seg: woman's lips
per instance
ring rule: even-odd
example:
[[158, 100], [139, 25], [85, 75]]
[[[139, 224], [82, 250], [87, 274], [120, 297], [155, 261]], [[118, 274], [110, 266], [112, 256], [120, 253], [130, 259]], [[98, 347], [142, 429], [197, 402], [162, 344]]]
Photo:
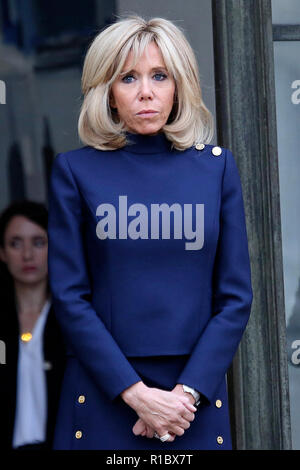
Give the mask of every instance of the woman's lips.
[[145, 117], [148, 118], [153, 116], [157, 114], [158, 114], [158, 112], [153, 110], [142, 110], [141, 112], [137, 113], [137, 116], [141, 117]]
[[23, 267], [23, 271], [26, 272], [28, 272], [35, 271], [37, 268], [33, 266], [28, 266], [30, 267]]

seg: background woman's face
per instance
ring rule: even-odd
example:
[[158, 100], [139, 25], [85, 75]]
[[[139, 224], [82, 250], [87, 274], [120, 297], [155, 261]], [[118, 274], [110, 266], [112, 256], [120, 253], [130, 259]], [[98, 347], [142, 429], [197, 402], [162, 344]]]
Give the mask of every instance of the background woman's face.
[[124, 64], [123, 71], [129, 70], [129, 72], [118, 77], [112, 86], [110, 103], [112, 107], [116, 108], [119, 116], [124, 122], [128, 131], [141, 134], [154, 134], [160, 131], [167, 121], [173, 106], [175, 87], [175, 82], [172, 76], [168, 72], [161, 53], [157, 45], [152, 41], [146, 48], [142, 56], [133, 69], [131, 68], [132, 58], [132, 52], [130, 52]]
[[0, 249], [1, 260], [5, 262], [10, 273], [16, 281], [27, 284], [34, 284], [42, 281], [46, 279], [48, 271], [47, 261], [48, 245], [47, 233], [42, 227], [23, 216], [16, 215], [12, 218], [6, 227], [4, 239], [4, 248]]

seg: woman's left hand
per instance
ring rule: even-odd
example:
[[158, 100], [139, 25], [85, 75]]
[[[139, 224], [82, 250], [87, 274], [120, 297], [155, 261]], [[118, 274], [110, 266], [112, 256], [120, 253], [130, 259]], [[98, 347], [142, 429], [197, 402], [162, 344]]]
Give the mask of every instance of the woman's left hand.
[[[149, 426], [140, 418], [139, 417], [137, 421], [135, 424], [132, 429], [134, 434], [137, 435], [141, 435], [149, 438], [153, 438], [154, 436], [155, 430], [153, 429]], [[176, 384], [172, 391], [174, 393], [181, 394], [185, 394], [185, 392], [184, 392], [181, 384]], [[189, 397], [192, 404], [194, 405], [195, 400], [194, 399], [191, 394]], [[172, 436], [172, 441], [170, 438], [169, 442], [171, 442], [175, 439], [176, 435], [172, 433], [170, 433]]]

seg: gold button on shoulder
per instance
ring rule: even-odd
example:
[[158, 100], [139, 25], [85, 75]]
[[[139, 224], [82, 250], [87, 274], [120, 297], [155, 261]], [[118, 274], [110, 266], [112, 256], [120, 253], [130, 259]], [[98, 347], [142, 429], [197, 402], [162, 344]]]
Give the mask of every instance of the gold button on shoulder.
[[77, 430], [75, 434], [76, 439], [81, 439], [82, 437], [82, 431], [78, 430]]
[[219, 156], [222, 154], [222, 150], [221, 147], [217, 146], [216, 146], [212, 148], [212, 152], [214, 156]]
[[203, 150], [205, 148], [205, 144], [201, 143], [197, 143], [195, 147], [196, 147], [197, 150]]
[[78, 398], [78, 402], [82, 404], [83, 403], [85, 402], [85, 396], [84, 395], [80, 395]]
[[221, 408], [222, 406], [222, 401], [219, 399], [217, 399], [215, 403], [215, 404], [217, 408]]
[[223, 440], [222, 436], [218, 436], [217, 439], [217, 443], [221, 445], [222, 443], [223, 445]]

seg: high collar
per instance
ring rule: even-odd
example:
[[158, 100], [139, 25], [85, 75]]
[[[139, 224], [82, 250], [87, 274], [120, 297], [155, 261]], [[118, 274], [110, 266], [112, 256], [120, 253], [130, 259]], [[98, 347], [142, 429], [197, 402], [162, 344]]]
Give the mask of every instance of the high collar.
[[164, 132], [161, 132], [155, 135], [150, 135], [136, 134], [128, 132], [127, 131], [126, 136], [128, 143], [123, 149], [124, 150], [131, 153], [144, 154], [154, 154], [167, 152], [171, 150], [171, 143], [165, 136]]

